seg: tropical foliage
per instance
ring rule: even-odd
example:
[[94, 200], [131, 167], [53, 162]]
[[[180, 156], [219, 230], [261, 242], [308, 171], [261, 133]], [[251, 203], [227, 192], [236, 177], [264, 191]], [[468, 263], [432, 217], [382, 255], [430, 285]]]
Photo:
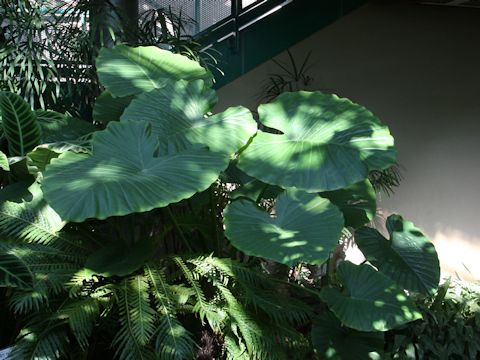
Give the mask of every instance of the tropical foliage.
[[[367, 226], [375, 213], [375, 191], [368, 178], [372, 172], [390, 168], [395, 163], [395, 148], [389, 130], [367, 109], [346, 99], [319, 92], [284, 93], [271, 103], [260, 106], [258, 120], [241, 105], [214, 114], [216, 99], [211, 73], [191, 59], [151, 46], [134, 48], [123, 45], [101, 50], [97, 60], [98, 76], [105, 90], [95, 104], [95, 115], [102, 128], [61, 113], [32, 110], [17, 94], [0, 93], [3, 132], [1, 166], [3, 187], [0, 191], [0, 285], [10, 312], [15, 318], [13, 359], [63, 358], [84, 359], [94, 356], [123, 359], [187, 359], [198, 358], [243, 359], [371, 358], [384, 356], [384, 333], [423, 317], [411, 296], [431, 295], [438, 286], [440, 272], [435, 248], [413, 224], [395, 215], [387, 220], [389, 239]], [[368, 261], [358, 265], [332, 257], [353, 236]], [[307, 273], [302, 282], [294, 273]]]

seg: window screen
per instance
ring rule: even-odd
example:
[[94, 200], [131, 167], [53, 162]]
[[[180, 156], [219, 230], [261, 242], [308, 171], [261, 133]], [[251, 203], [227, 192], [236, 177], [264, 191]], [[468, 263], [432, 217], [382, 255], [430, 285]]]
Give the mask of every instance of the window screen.
[[168, 10], [169, 6], [176, 15], [182, 14], [187, 19], [193, 20], [193, 24], [189, 30], [192, 33], [197, 33], [215, 24], [231, 15], [231, 0], [139, 0], [139, 14], [151, 9], [164, 8]]

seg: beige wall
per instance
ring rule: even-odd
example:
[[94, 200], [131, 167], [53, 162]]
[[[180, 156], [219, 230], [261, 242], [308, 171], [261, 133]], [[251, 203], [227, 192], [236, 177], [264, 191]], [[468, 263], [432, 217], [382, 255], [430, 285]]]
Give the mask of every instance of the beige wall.
[[[397, 2], [393, 4], [379, 3], [367, 5], [296, 45], [291, 51], [301, 60], [310, 49], [315, 65], [309, 73], [315, 78], [314, 88], [327, 90], [352, 99], [372, 110], [389, 126], [395, 138], [405, 179], [393, 197], [382, 199], [380, 206], [387, 212], [398, 212], [413, 221], [432, 237], [442, 258], [444, 271], [452, 273], [456, 271], [468, 278], [480, 279], [480, 9], [409, 5]], [[277, 69], [271, 62], [260, 66], [219, 91], [219, 109], [232, 105], [243, 104], [255, 109], [260, 86], [269, 73]], [[470, 276], [463, 268], [462, 262], [475, 274]]]

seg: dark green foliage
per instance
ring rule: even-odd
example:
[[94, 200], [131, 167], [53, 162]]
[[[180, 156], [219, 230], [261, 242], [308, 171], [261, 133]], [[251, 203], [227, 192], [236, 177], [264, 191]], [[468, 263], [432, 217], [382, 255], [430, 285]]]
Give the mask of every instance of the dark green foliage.
[[429, 298], [419, 298], [417, 301], [419, 308], [423, 315], [423, 320], [414, 322], [403, 328], [390, 332], [386, 337], [391, 341], [387, 344], [391, 350], [391, 359], [429, 359], [474, 360], [480, 357], [480, 309], [480, 290], [479, 285], [448, 281], [440, 287], [436, 296]]
[[[16, 149], [5, 150], [2, 167], [7, 174], [0, 192], [0, 283], [5, 309], [15, 316], [15, 326], [8, 335], [14, 346], [13, 359], [87, 359], [91, 358], [188, 360], [198, 358], [265, 360], [313, 359], [333, 347], [340, 347], [352, 339], [362, 355], [379, 351], [378, 341], [384, 333], [365, 334], [361, 331], [388, 331], [420, 317], [402, 276], [395, 277], [383, 266], [393, 254], [365, 252], [377, 268], [345, 262], [336, 267], [347, 225], [359, 240], [371, 229], [352, 230], [373, 217], [374, 192], [366, 180], [371, 171], [386, 171], [395, 161], [395, 149], [388, 128], [364, 108], [347, 100], [318, 92], [287, 93], [260, 110], [262, 120], [283, 133], [259, 129], [249, 110], [238, 106], [219, 114], [211, 114], [216, 95], [212, 88], [211, 73], [193, 60], [153, 47], [134, 48], [123, 45], [101, 51], [96, 63], [103, 85], [114, 95], [132, 97], [121, 101], [105, 94], [96, 114], [108, 125], [101, 130], [63, 113], [44, 111], [33, 112], [24, 101], [14, 101], [1, 115], [23, 114], [20, 128], [39, 130], [12, 133], [8, 119], [3, 125], [8, 143], [28, 144], [17, 157]], [[423, 251], [400, 235], [392, 234], [392, 249], [401, 246], [407, 255], [416, 258]], [[433, 248], [416, 227], [396, 216], [391, 232], [411, 229], [426, 247]], [[439, 263], [432, 251], [423, 264], [431, 269]], [[331, 354], [344, 358], [342, 349]], [[397, 272], [408, 275], [408, 270], [400, 267]], [[318, 321], [329, 313], [329, 321]], [[437, 285], [429, 281], [428, 289]]]

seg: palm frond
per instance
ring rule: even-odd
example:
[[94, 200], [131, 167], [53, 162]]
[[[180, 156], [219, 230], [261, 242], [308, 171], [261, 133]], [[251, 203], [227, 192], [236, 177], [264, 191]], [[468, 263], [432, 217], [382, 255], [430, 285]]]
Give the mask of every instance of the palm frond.
[[140, 360], [154, 358], [152, 350], [148, 348], [147, 344], [151, 341], [155, 331], [155, 312], [151, 307], [149, 301], [149, 288], [147, 279], [142, 275], [138, 275], [133, 278], [124, 280], [117, 288], [116, 294], [117, 294], [120, 317], [121, 328], [113, 340], [113, 344], [117, 349], [116, 355], [122, 360]]
[[171, 299], [170, 290], [166, 281], [163, 271], [157, 268], [153, 265], [145, 265], [145, 274], [148, 279], [150, 286], [150, 290], [154, 297], [156, 309], [161, 315], [160, 322], [156, 330], [157, 334], [155, 346], [156, 350], [156, 355], [165, 360], [179, 360], [187, 358], [193, 354], [193, 350], [194, 342], [190, 334], [177, 319], [175, 303]]

